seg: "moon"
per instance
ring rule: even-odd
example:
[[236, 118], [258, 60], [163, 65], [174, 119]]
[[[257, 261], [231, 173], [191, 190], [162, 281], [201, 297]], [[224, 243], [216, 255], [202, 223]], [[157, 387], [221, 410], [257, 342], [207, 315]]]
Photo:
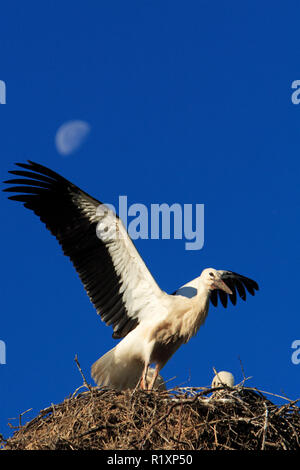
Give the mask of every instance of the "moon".
[[56, 133], [55, 140], [56, 147], [58, 152], [63, 155], [69, 155], [75, 152], [82, 144], [86, 139], [90, 131], [90, 125], [86, 121], [78, 120], [73, 120], [63, 123], [59, 128]]

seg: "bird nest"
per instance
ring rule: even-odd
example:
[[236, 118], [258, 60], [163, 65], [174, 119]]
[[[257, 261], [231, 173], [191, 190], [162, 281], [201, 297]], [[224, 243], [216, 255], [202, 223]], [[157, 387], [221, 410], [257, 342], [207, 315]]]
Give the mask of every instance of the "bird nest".
[[294, 401], [286, 400], [283, 405], [276, 405], [266, 398], [266, 393], [253, 388], [238, 386], [232, 387], [222, 386], [217, 389], [207, 388], [176, 388], [172, 390], [146, 392], [141, 390], [115, 391], [89, 387], [87, 391], [76, 393], [59, 404], [53, 405], [41, 411], [38, 416], [26, 424], [15, 429], [14, 435], [2, 444], [3, 450], [158, 450], [295, 450], [300, 448], [300, 419], [299, 408]]

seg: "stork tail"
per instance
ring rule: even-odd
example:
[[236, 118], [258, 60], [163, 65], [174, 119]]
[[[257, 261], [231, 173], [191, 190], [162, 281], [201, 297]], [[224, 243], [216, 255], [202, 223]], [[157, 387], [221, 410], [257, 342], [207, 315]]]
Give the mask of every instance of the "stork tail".
[[107, 387], [118, 390], [130, 389], [134, 389], [138, 384], [142, 375], [143, 369], [143, 363], [136, 358], [130, 357], [124, 358], [117, 354], [116, 353], [116, 346], [100, 358], [92, 365], [91, 374], [95, 382], [100, 386]]

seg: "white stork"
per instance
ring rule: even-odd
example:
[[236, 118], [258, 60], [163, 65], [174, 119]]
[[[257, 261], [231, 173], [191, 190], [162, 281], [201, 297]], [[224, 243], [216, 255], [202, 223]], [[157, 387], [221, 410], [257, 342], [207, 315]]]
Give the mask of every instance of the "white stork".
[[216, 374], [213, 379], [212, 384], [211, 383], [212, 388], [216, 388], [219, 386], [226, 385], [229, 387], [233, 387], [234, 385], [234, 377], [232, 373], [227, 371], [221, 371], [217, 373]]
[[[246, 301], [246, 288], [252, 296], [258, 288], [257, 282], [231, 271], [217, 270], [212, 268], [204, 269], [200, 276], [186, 284], [170, 296], [161, 290], [144, 263], [118, 216], [101, 203], [55, 172], [39, 164], [29, 161], [16, 164], [23, 169], [9, 172], [19, 177], [5, 182], [14, 185], [3, 190], [18, 193], [8, 198], [24, 203], [25, 207], [33, 211], [57, 239], [61, 246], [65, 255], [69, 257], [74, 266], [95, 309], [105, 323], [113, 326], [113, 338], [123, 338], [117, 345], [94, 363], [92, 367], [92, 376], [98, 385], [119, 389], [133, 388], [139, 384], [142, 389], [152, 389], [160, 371], [175, 352], [183, 343], [187, 343], [196, 333], [207, 317], [210, 300], [215, 307], [219, 299], [225, 308], [229, 298], [234, 306], [238, 295]], [[147, 382], [149, 364], [156, 365], [149, 384]]]

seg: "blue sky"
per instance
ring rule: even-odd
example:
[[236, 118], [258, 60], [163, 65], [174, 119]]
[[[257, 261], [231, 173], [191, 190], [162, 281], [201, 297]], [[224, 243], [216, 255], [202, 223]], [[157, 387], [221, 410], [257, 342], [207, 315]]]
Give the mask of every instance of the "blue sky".
[[[300, 365], [292, 363], [292, 342], [299, 339], [299, 208], [300, 106], [292, 103], [292, 82], [300, 78], [299, 3], [238, 1], [138, 1], [101, 2], [7, 2], [2, 7], [0, 80], [6, 83], [6, 105], [0, 105], [1, 181], [6, 180], [15, 163], [31, 159], [52, 168], [98, 199], [117, 205], [119, 195], [126, 195], [129, 203], [205, 204], [205, 242], [202, 250], [186, 251], [185, 240], [136, 240], [136, 246], [161, 288], [170, 293], [199, 274], [206, 267], [232, 270], [255, 279], [261, 285], [258, 295], [227, 309], [211, 307], [206, 323], [188, 344], [180, 348], [161, 373], [166, 380], [176, 377], [169, 385], [207, 386], [212, 382], [213, 368], [232, 371], [238, 383], [243, 379], [241, 363], [251, 386], [294, 399], [298, 398]], [[11, 435], [8, 420], [31, 408], [24, 422], [52, 403], [59, 403], [83, 383], [74, 361], [75, 353], [89, 382], [91, 364], [115, 344], [111, 329], [101, 322], [87, 296], [69, 260], [63, 256], [58, 244], [35, 215], [2, 194], [0, 200], [2, 220], [1, 239], [1, 318], [0, 339], [6, 344], [6, 364], [0, 364], [0, 434]], [[60, 155], [55, 146], [55, 135], [60, 125], [71, 120], [83, 120], [90, 126], [90, 133], [77, 151], [67, 156]]]

